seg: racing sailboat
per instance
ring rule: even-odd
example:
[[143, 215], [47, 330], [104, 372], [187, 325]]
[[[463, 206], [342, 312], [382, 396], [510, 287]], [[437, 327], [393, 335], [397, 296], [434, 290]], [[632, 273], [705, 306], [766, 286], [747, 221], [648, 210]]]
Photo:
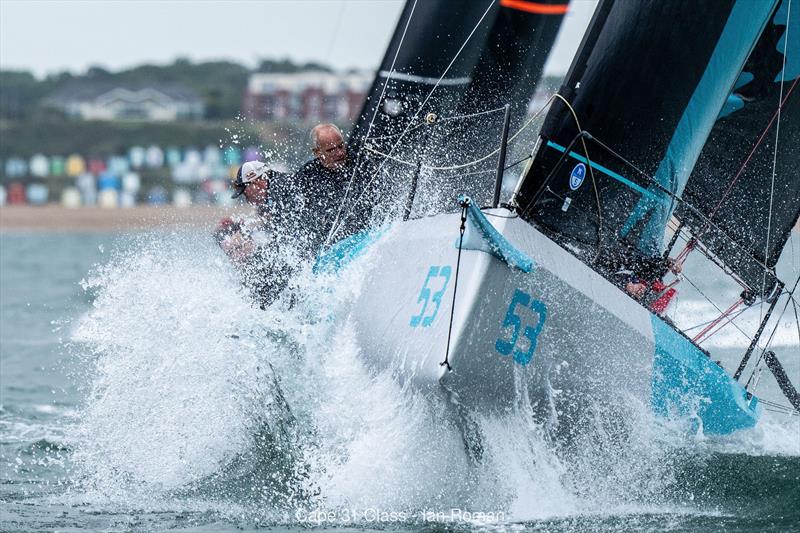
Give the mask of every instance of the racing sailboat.
[[[415, 218], [407, 207], [402, 220], [379, 232], [352, 235], [335, 243], [317, 262], [317, 271], [337, 271], [364, 254], [364, 286], [350, 313], [361, 345], [374, 368], [391, 371], [402, 382], [470, 411], [501, 414], [528, 397], [543, 417], [559, 417], [561, 427], [578, 427], [586, 405], [605, 405], [609, 417], [625, 414], [631, 405], [646, 405], [658, 416], [687, 420], [706, 433], [725, 434], [754, 426], [762, 412], [761, 402], [740, 383], [741, 370], [722, 368], [702, 347], [661, 314], [670, 289], [662, 284], [656, 299], [645, 300], [630, 291], [628, 285], [646, 269], [653, 286], [686, 255], [666, 260], [679, 234], [690, 235], [691, 248], [707, 254], [744, 287], [740, 304], [770, 303], [770, 307], [787, 291], [772, 269], [800, 210], [797, 175], [788, 161], [797, 157], [800, 94], [795, 93], [800, 47], [788, 43], [785, 29], [799, 18], [800, 8], [789, 14], [791, 0], [754, 2], [736, 0], [702, 3], [675, 0], [653, 3], [601, 0], [560, 90], [554, 98], [512, 197], [500, 203], [506, 135], [502, 136], [496, 182], [470, 198], [462, 196], [457, 182], [447, 188], [453, 210]], [[399, 69], [398, 57], [423, 57], [401, 51], [405, 31], [416, 22], [412, 1], [408, 3], [396, 32], [362, 120], [356, 127], [355, 139], [365, 147], [388, 143], [373, 151], [393, 163], [412, 153], [418, 156], [415, 180], [428, 152], [408, 149], [410, 129], [425, 129], [425, 116], [477, 109], [486, 92], [469, 84], [492, 77], [479, 74], [488, 56], [470, 52], [470, 62], [439, 60], [439, 73], [412, 70], [434, 64], [410, 60]], [[510, 16], [561, 17], [567, 7], [561, 3], [500, 1], [474, 13], [437, 19], [458, 25], [469, 46], [488, 42], [499, 11], [511, 8]], [[762, 161], [769, 149], [781, 154], [770, 168], [775, 186], [765, 191], [761, 165], [743, 170], [761, 178], [748, 184], [719, 161], [734, 148], [746, 152], [759, 140], [749, 135], [781, 124], [780, 144], [757, 144], [749, 161]], [[740, 206], [755, 184], [762, 198], [773, 199], [775, 190], [787, 192], [775, 210], [756, 205], [742, 213]], [[499, 97], [530, 98], [531, 80], [519, 85], [501, 84]], [[419, 199], [414, 179], [398, 198], [408, 207]], [[746, 79], [759, 84], [769, 74], [757, 97], [748, 97]], [[769, 217], [773, 231], [763, 240], [757, 221]], [[731, 147], [724, 136], [741, 132], [739, 146]], [[506, 73], [518, 67], [520, 58], [502, 62]], [[751, 224], [753, 239], [736, 229], [744, 222]], [[446, 79], [446, 98], [431, 97]], [[461, 65], [457, 78], [448, 78], [453, 64]], [[548, 51], [555, 33], [550, 34], [542, 46]], [[418, 84], [406, 94], [402, 83]], [[739, 120], [754, 124], [741, 129]], [[680, 219], [678, 231], [669, 223]]]

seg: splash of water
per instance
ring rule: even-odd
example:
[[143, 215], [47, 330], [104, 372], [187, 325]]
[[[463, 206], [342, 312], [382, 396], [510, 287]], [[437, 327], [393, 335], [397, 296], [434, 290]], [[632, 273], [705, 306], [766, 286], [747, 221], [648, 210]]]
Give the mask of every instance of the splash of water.
[[294, 277], [294, 293], [262, 311], [252, 303], [226, 258], [207, 238], [182, 232], [145, 236], [114, 254], [107, 265], [97, 268], [83, 285], [97, 295], [92, 310], [75, 326], [72, 343], [76, 352], [93, 362], [93, 375], [85, 406], [70, 437], [85, 497], [109, 500], [133, 507], [195, 509], [202, 501], [223, 514], [258, 516], [265, 520], [294, 523], [300, 509], [387, 509], [418, 516], [423, 512], [454, 508], [503, 511], [518, 521], [629, 508], [633, 504], [669, 506], [674, 466], [687, 440], [653, 423], [644, 407], [631, 404], [625, 440], [621, 442], [599, 406], [584, 422], [587, 430], [567, 448], [558, 444], [532, 416], [532, 408], [522, 399], [518, 409], [502, 417], [477, 419], [484, 438], [485, 458], [478, 466], [468, 460], [460, 432], [439, 402], [400, 385], [390, 373], [375, 373], [364, 365], [370, 354], [358, 345], [347, 307], [360, 292], [363, 269], [370, 265], [367, 255], [336, 279], [316, 278], [307, 268]]

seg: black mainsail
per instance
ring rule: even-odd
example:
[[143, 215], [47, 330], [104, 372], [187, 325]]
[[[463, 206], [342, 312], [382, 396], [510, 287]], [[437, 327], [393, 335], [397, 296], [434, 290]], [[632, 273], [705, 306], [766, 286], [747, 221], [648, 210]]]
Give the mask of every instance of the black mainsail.
[[425, 107], [440, 113], [452, 110], [472, 80], [472, 72], [479, 59], [482, 48], [498, 10], [496, 4], [482, 1], [450, 2], [443, 0], [407, 0], [378, 72], [369, 92], [360, 116], [351, 133], [351, 143], [363, 141], [369, 132], [371, 138], [401, 133], [417, 112], [425, 113], [420, 107], [431, 90], [437, 87]]

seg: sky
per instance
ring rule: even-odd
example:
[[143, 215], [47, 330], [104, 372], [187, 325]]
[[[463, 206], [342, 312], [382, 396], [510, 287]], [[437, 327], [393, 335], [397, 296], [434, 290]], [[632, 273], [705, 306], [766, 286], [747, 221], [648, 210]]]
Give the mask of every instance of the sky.
[[[0, 0], [0, 68], [30, 70], [39, 77], [66, 70], [78, 75], [92, 65], [117, 70], [146, 63], [167, 64], [180, 56], [195, 61], [222, 59], [234, 60], [254, 68], [262, 58], [288, 58], [296, 62], [319, 61], [340, 70], [349, 68], [374, 69], [379, 65], [405, 0]], [[546, 71], [550, 73], [564, 73], [595, 7], [596, 0], [574, 0]]]

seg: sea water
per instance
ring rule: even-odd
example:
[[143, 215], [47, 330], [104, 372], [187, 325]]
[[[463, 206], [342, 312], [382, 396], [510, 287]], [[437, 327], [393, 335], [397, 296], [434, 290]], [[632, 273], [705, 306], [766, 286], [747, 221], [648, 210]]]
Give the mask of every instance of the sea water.
[[[498, 530], [585, 531], [589, 530], [788, 531], [800, 528], [800, 422], [768, 411], [756, 428], [726, 437], [714, 437], [656, 420], [643, 411], [633, 419], [633, 434], [625, 443], [603, 438], [601, 431], [567, 457], [523, 408], [504, 417], [477, 420], [485, 439], [483, 460], [477, 465], [467, 460], [461, 436], [440, 404], [366, 367], [345, 310], [361, 289], [358, 265], [334, 283], [320, 283], [304, 273], [297, 275], [296, 297], [262, 310], [252, 305], [232, 267], [207, 235], [186, 231], [127, 234], [1, 234], [0, 275], [0, 531], [236, 531], [275, 527], [281, 529], [332, 528], [396, 530]], [[790, 305], [772, 344], [796, 383], [800, 370], [800, 354]], [[714, 314], [703, 296], [686, 290], [675, 318], [685, 326]], [[742, 355], [742, 340], [726, 331], [708, 344], [713, 354], [727, 365]], [[780, 402], [776, 386], [764, 375], [756, 391]], [[796, 275], [800, 249], [782, 265], [784, 280]], [[713, 284], [700, 290], [716, 299], [731, 288]], [[742, 329], [752, 328], [755, 318], [742, 315]]]

